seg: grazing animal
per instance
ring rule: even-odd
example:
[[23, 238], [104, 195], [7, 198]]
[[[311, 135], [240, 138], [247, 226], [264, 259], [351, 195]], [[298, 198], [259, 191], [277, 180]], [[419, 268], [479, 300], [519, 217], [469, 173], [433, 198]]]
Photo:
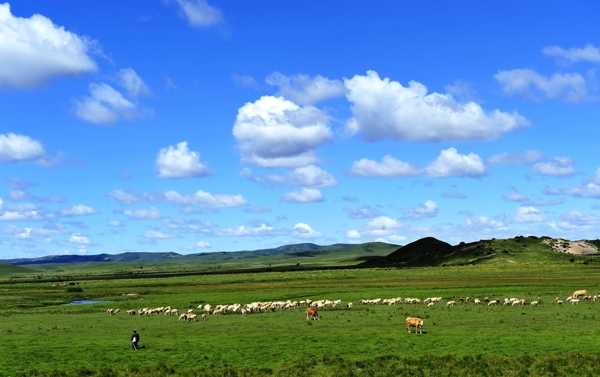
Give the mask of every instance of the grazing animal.
[[587, 290], [577, 290], [573, 293], [572, 297], [575, 298], [577, 298], [581, 296], [587, 296]]
[[424, 322], [422, 319], [414, 317], [407, 317], [406, 320], [406, 326], [408, 333], [411, 333], [410, 329], [411, 327], [415, 327], [416, 328], [416, 332], [414, 333], [421, 333], [422, 335], [422, 328], [424, 324]]
[[310, 307], [308, 308], [307, 308], [305, 312], [307, 316], [306, 320], [320, 320], [320, 318], [321, 318], [316, 309]]

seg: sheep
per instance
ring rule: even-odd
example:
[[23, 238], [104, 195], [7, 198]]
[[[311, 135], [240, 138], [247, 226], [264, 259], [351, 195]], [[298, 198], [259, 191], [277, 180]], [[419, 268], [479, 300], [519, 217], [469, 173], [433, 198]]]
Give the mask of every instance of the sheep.
[[433, 302], [429, 302], [427, 305], [427, 307], [431, 308], [434, 307], [435, 303]]
[[207, 316], [206, 313], [203, 313], [201, 316], [203, 321], [206, 321], [207, 320]]
[[453, 306], [457, 303], [453, 300], [452, 301], [448, 301], [447, 303], [447, 307]]
[[492, 300], [488, 302], [488, 306], [493, 306], [497, 305], [498, 301], [499, 300]]
[[556, 304], [560, 304], [559, 305], [563, 304], [563, 301], [558, 298], [560, 297], [556, 297], [555, 300]]
[[120, 309], [115, 309], [113, 312], [113, 314], [117, 314], [120, 313]]
[[135, 310], [127, 310], [126, 313], [128, 315], [134, 315], [136, 314]]
[[107, 315], [112, 316], [113, 312], [113, 309], [107, 309]]
[[351, 302], [350, 302], [346, 304], [346, 308], [349, 309], [351, 309], [353, 307], [353, 303]]
[[532, 301], [530, 304], [530, 306], [537, 306], [538, 305], [538, 301]]
[[474, 301], [473, 301], [476, 306], [479, 306], [481, 302], [478, 298], [475, 298]]

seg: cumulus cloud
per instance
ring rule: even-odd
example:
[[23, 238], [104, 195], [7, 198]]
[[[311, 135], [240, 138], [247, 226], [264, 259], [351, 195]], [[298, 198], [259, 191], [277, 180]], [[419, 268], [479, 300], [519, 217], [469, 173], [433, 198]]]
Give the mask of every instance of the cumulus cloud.
[[459, 154], [455, 148], [451, 148], [441, 151], [437, 159], [426, 167], [422, 168], [395, 159], [389, 155], [384, 157], [381, 163], [371, 160], [365, 158], [354, 162], [349, 173], [352, 175], [370, 178], [383, 176], [384, 177], [399, 177], [416, 176], [439, 177], [463, 177], [465, 176], [477, 178], [487, 174], [485, 166], [481, 158], [477, 155], [473, 153], [466, 155]]
[[304, 223], [297, 223], [294, 227], [293, 236], [297, 238], [308, 239], [314, 239], [323, 237], [322, 233], [315, 230], [309, 225]]
[[152, 230], [144, 232], [143, 237], [147, 239], [155, 239], [153, 240], [160, 239], [168, 239], [173, 238], [175, 237], [171, 234], [166, 234], [159, 231]]
[[598, 168], [595, 173], [593, 177], [586, 179], [579, 185], [566, 185], [562, 187], [558, 188], [554, 188], [546, 187], [543, 192], [550, 195], [566, 195], [578, 198], [600, 198], [600, 168]]
[[523, 202], [528, 201], [528, 197], [520, 192], [514, 188], [511, 188], [511, 189], [510, 193], [501, 195], [503, 198], [509, 201], [516, 202]]
[[237, 141], [242, 154], [242, 161], [262, 167], [282, 167], [291, 168], [305, 166], [319, 162], [314, 149], [333, 139], [333, 133], [328, 124], [329, 118], [323, 111], [311, 106], [301, 107], [281, 97], [264, 96], [252, 103], [247, 103], [239, 109], [233, 129], [233, 134]]
[[473, 177], [480, 177], [486, 174], [486, 169], [480, 157], [473, 153], [466, 155], [459, 154], [455, 148], [449, 148], [449, 149], [441, 151], [440, 156], [426, 168], [427, 176], [434, 177], [466, 176]]
[[547, 217], [537, 209], [535, 207], [527, 206], [522, 206], [517, 209], [517, 213], [513, 220], [520, 223], [539, 222], [546, 221]]
[[206, 0], [173, 0], [179, 5], [182, 16], [186, 18], [189, 23], [192, 27], [208, 27], [220, 23], [222, 20], [222, 15], [219, 9], [210, 5]]
[[83, 205], [79, 204], [81, 205], [77, 205], [69, 207], [63, 208], [60, 212], [61, 215], [66, 216], [76, 216], [89, 215], [96, 214], [99, 212], [96, 210], [88, 206]]
[[118, 189], [119, 190], [114, 190], [108, 191], [105, 195], [112, 198], [119, 203], [126, 204], [130, 204], [144, 202], [158, 202], [164, 200], [164, 195], [159, 193], [142, 193], [137, 190], [126, 191]]
[[232, 237], [261, 236], [274, 235], [276, 232], [274, 228], [265, 224], [255, 227], [247, 227], [243, 225], [233, 228], [225, 229], [216, 231], [214, 235], [225, 237]]
[[104, 83], [91, 83], [89, 86], [90, 95], [79, 99], [73, 99], [74, 109], [75, 114], [80, 118], [91, 123], [98, 124], [111, 124], [121, 120], [132, 120], [152, 115], [153, 110], [141, 108], [135, 101], [127, 99], [118, 91], [109, 85]]
[[78, 233], [77, 233], [70, 235], [68, 242], [72, 244], [79, 245], [90, 245], [91, 243], [92, 242], [88, 239], [89, 238]]
[[398, 232], [404, 228], [406, 228], [405, 224], [389, 217], [385, 216], [380, 216], [364, 224], [360, 230], [351, 230], [346, 233], [347, 238], [354, 239], [365, 237], [381, 237], [398, 236]]
[[0, 161], [4, 161], [16, 163], [25, 162], [34, 162], [46, 166], [50, 166], [50, 160], [47, 156], [43, 145], [38, 141], [27, 136], [13, 133], [8, 133], [6, 134], [0, 134]]
[[506, 152], [499, 153], [494, 155], [487, 160], [487, 164], [492, 165], [505, 165], [516, 166], [531, 165], [542, 160], [544, 158], [544, 154], [541, 152], [533, 150], [528, 150], [522, 153], [510, 154]]
[[416, 219], [431, 218], [437, 216], [439, 209], [438, 205], [435, 201], [429, 200], [424, 203], [420, 204], [415, 208], [403, 210], [405, 217], [411, 219]]
[[505, 221], [496, 219], [493, 219], [486, 216], [480, 216], [473, 219], [467, 219], [462, 222], [458, 227], [459, 229], [464, 230], [471, 231], [490, 232], [494, 232], [500, 230], [506, 229], [507, 225]]
[[157, 219], [161, 219], [163, 216], [158, 209], [154, 207], [151, 207], [146, 209], [138, 209], [134, 210], [130, 209], [123, 210], [123, 214], [129, 218], [134, 219], [148, 219], [152, 220]]
[[113, 227], [124, 227], [127, 225], [123, 222], [118, 220], [111, 220], [108, 222], [108, 226]]
[[321, 202], [325, 200], [322, 194], [319, 190], [311, 188], [303, 188], [299, 191], [295, 191], [284, 194], [280, 200], [283, 202], [298, 203], [306, 203]]
[[160, 149], [155, 164], [155, 168], [159, 173], [158, 178], [173, 178], [202, 177], [212, 174], [212, 170], [204, 163], [200, 159], [200, 154], [189, 150], [187, 141], [183, 141], [174, 146]]
[[560, 221], [557, 223], [552, 225], [562, 230], [571, 231], [575, 231], [588, 230], [595, 229], [600, 223], [600, 219], [599, 217], [575, 210], [571, 210], [565, 214], [560, 217]]
[[516, 113], [506, 113], [498, 110], [486, 111], [474, 102], [460, 103], [449, 94], [432, 93], [427, 95], [427, 88], [422, 84], [415, 81], [410, 81], [408, 87], [387, 78], [381, 80], [377, 72], [368, 71], [365, 77], [358, 75], [344, 81], [347, 91], [346, 97], [352, 104], [353, 117], [347, 122], [347, 131], [351, 134], [360, 133], [367, 141], [377, 141], [385, 139], [427, 141], [460, 141], [497, 139], [502, 134], [529, 125], [528, 120]]
[[552, 162], [537, 163], [532, 167], [531, 172], [535, 174], [550, 176], [565, 177], [575, 175], [579, 173], [574, 167], [574, 161], [567, 157], [555, 157]]
[[286, 76], [279, 72], [275, 72], [266, 77], [265, 81], [268, 85], [280, 87], [278, 94], [294, 102], [304, 105], [308, 105], [334, 97], [342, 96], [345, 92], [344, 84], [339, 80], [331, 80], [318, 75], [311, 79], [308, 75], [297, 74], [297, 75]]
[[546, 98], [563, 100], [567, 102], [582, 102], [588, 100], [587, 85], [585, 78], [577, 73], [556, 73], [548, 78], [543, 76], [531, 69], [516, 69], [507, 71], [501, 71], [493, 76], [501, 85], [504, 92], [510, 94], [515, 94], [524, 96], [534, 100], [541, 100]]
[[10, 4], [0, 4], [0, 89], [7, 88], [27, 89], [41, 86], [58, 77], [68, 77], [98, 70], [95, 63], [88, 54], [98, 50], [96, 42], [68, 31], [63, 27], [56, 25], [48, 18], [38, 14], [33, 15], [29, 18], [16, 17], [11, 14]]
[[575, 47], [567, 49], [557, 46], [547, 46], [542, 49], [542, 53], [547, 56], [555, 57], [560, 62], [569, 63], [573, 63], [581, 61], [600, 62], [600, 48], [596, 47], [592, 44], [587, 44], [584, 48]]
[[210, 248], [211, 246], [211, 244], [205, 241], [198, 241], [195, 246], [197, 248]]
[[192, 195], [182, 195], [175, 191], [172, 190], [165, 193], [165, 199], [170, 202], [179, 205], [205, 207], [233, 207], [244, 206], [248, 204], [247, 200], [240, 194], [232, 195], [219, 194], [215, 195], [209, 193], [201, 190]]
[[119, 85], [126, 89], [129, 94], [134, 97], [142, 96], [150, 94], [150, 89], [140, 76], [137, 75], [136, 71], [131, 68], [127, 68], [117, 71], [117, 78]]
[[23, 211], [5, 210], [4, 211], [0, 210], [0, 221], [30, 221], [43, 220], [44, 218], [40, 212], [36, 210]]
[[387, 154], [383, 158], [381, 163], [376, 161], [371, 160], [364, 158], [358, 161], [355, 161], [352, 166], [350, 172], [351, 175], [360, 176], [370, 178], [383, 176], [384, 177], [400, 177], [415, 176], [423, 174], [423, 170], [417, 167], [402, 161], [397, 160]]
[[338, 184], [337, 180], [329, 173], [314, 165], [311, 165], [294, 169], [293, 171], [285, 174], [285, 176], [271, 175], [267, 177], [275, 182], [287, 185], [296, 186], [302, 186], [314, 188], [329, 187], [337, 186]]

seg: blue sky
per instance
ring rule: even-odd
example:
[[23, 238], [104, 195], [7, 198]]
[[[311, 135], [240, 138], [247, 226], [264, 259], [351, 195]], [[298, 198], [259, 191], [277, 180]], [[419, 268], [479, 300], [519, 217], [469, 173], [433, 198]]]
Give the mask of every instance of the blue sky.
[[72, 1], [0, 2], [0, 258], [27, 257], [55, 254], [92, 254], [134, 251], [172, 251], [180, 253], [250, 250], [303, 242], [323, 244], [383, 241], [402, 245], [429, 235], [453, 244], [463, 241], [531, 235], [597, 240], [600, 227], [600, 164], [597, 127], [600, 123], [600, 33], [598, 1], [517, 1], [344, 1], [220, 1], [216, 0]]

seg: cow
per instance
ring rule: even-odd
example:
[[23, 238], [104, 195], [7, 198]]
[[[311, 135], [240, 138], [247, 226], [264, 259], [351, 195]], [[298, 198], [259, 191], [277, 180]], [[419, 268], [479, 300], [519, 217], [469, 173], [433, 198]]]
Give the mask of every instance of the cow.
[[411, 333], [410, 328], [411, 327], [415, 327], [416, 329], [416, 333], [421, 333], [422, 335], [422, 328], [424, 324], [424, 322], [422, 319], [414, 317], [407, 317], [406, 320], [406, 326], [408, 333]]
[[587, 296], [587, 290], [578, 290], [574, 292], [572, 296], [573, 298], [577, 298], [581, 296]]
[[307, 316], [306, 320], [320, 320], [320, 318], [321, 318], [316, 309], [310, 307], [308, 308], [307, 308], [305, 312]]

